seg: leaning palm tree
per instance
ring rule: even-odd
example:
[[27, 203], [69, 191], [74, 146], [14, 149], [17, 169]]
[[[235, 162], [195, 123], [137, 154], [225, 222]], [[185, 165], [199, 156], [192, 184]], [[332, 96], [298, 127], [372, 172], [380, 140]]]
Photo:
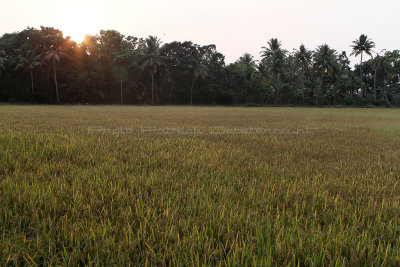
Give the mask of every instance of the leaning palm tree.
[[205, 79], [208, 75], [208, 67], [205, 65], [201, 63], [197, 63], [196, 61], [196, 63], [188, 65], [189, 72], [188, 70], [188, 72], [192, 74], [192, 83], [190, 93], [190, 105], [194, 104], [193, 103], [193, 90], [195, 82], [195, 81], [198, 77], [202, 77], [200, 78]]
[[160, 55], [160, 48], [161, 42], [158, 38], [153, 36], [148, 36], [150, 37], [145, 40], [147, 44], [143, 47], [142, 56], [142, 61], [141, 66], [143, 70], [147, 70], [150, 73], [151, 77], [152, 89], [151, 87], [152, 93], [152, 104], [154, 104], [155, 90], [154, 76], [162, 65], [165, 65], [165, 61], [166, 57]]
[[61, 51], [61, 47], [56, 48], [58, 49], [53, 49], [45, 53], [45, 60], [50, 62], [52, 65], [53, 69], [53, 73], [56, 91], [57, 104], [58, 103], [60, 103], [59, 96], [58, 86], [57, 77], [57, 73], [56, 64], [61, 61], [61, 57], [65, 57], [69, 58], [69, 56]]
[[333, 72], [335, 68], [336, 58], [336, 52], [335, 50], [330, 48], [327, 44], [326, 44], [319, 46], [314, 53], [314, 69], [316, 73], [319, 77], [320, 79], [320, 83], [317, 89], [315, 104], [316, 105], [320, 104], [319, 103], [319, 97], [320, 91], [323, 85], [324, 77], [332, 77]]
[[368, 39], [367, 35], [362, 34], [359, 38], [354, 41], [353, 42], [351, 55], [355, 55], [356, 56], [361, 55], [360, 70], [360, 82], [361, 80], [360, 95], [362, 98], [363, 94], [363, 72], [362, 68], [363, 60], [363, 53], [364, 53], [372, 57], [372, 53], [371, 55], [372, 50], [375, 46], [375, 44], [372, 40]]
[[295, 51], [294, 57], [295, 59], [296, 64], [300, 72], [300, 76], [302, 92], [302, 101], [304, 105], [305, 95], [304, 78], [307, 71], [309, 71], [310, 67], [312, 64], [312, 52], [306, 48], [303, 44], [301, 44], [299, 49]]
[[41, 66], [41, 62], [40, 60], [41, 56], [38, 52], [39, 47], [37, 46], [32, 50], [28, 50], [25, 55], [25, 56], [19, 51], [21, 50], [16, 50], [17, 54], [17, 65], [15, 69], [16, 70], [22, 69], [29, 73], [30, 74], [31, 84], [31, 89], [33, 102], [35, 102], [34, 82], [33, 75], [33, 70]]

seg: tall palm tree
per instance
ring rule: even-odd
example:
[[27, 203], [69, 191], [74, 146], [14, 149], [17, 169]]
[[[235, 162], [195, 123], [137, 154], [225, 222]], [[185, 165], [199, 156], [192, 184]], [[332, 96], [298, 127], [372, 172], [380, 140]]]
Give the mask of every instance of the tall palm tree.
[[53, 73], [56, 91], [57, 104], [58, 103], [60, 103], [59, 99], [59, 95], [57, 77], [57, 73], [56, 64], [61, 61], [61, 57], [65, 57], [69, 58], [69, 56], [61, 51], [61, 47], [56, 48], [58, 49], [53, 49], [45, 53], [45, 60], [50, 62], [52, 65], [53, 69]]
[[361, 55], [360, 68], [360, 78], [361, 82], [360, 95], [362, 98], [363, 94], [363, 72], [362, 68], [363, 60], [363, 53], [364, 53], [372, 57], [372, 53], [371, 55], [372, 50], [375, 46], [375, 44], [372, 40], [368, 39], [368, 35], [361, 34], [359, 38], [354, 41], [353, 42], [351, 55], [355, 55], [356, 56]]
[[205, 65], [201, 63], [196, 62], [196, 63], [188, 65], [189, 72], [192, 74], [192, 83], [190, 93], [190, 105], [194, 104], [193, 103], [193, 90], [195, 82], [195, 81], [198, 77], [202, 77], [200, 78], [205, 79], [208, 75], [208, 67]]
[[335, 50], [330, 48], [327, 44], [326, 44], [319, 46], [314, 53], [314, 69], [316, 73], [319, 77], [320, 79], [320, 83], [317, 89], [315, 104], [316, 105], [320, 104], [319, 103], [319, 98], [320, 90], [322, 89], [324, 77], [331, 77], [333, 73], [335, 67], [336, 59], [336, 52]]
[[23, 54], [19, 51], [21, 50], [16, 50], [17, 54], [17, 65], [15, 69], [16, 70], [22, 69], [29, 73], [30, 74], [31, 84], [31, 90], [33, 102], [35, 101], [34, 83], [33, 74], [33, 70], [41, 66], [41, 56], [38, 52], [39, 47], [37, 46], [32, 50], [28, 50], [24, 57]]
[[262, 63], [266, 66], [268, 71], [271, 75], [273, 81], [273, 85], [275, 93], [275, 104], [279, 104], [278, 103], [280, 93], [281, 81], [288, 66], [287, 57], [287, 51], [281, 48], [281, 42], [277, 39], [273, 38], [268, 41], [268, 47], [262, 47], [263, 51], [261, 53], [262, 59]]
[[155, 90], [154, 76], [162, 65], [165, 65], [165, 61], [166, 57], [160, 55], [160, 48], [161, 42], [158, 38], [153, 36], [149, 36], [145, 41], [146, 42], [142, 52], [142, 61], [141, 66], [143, 70], [147, 69], [149, 72], [151, 76], [152, 89], [152, 104], [154, 104]]
[[306, 48], [303, 44], [301, 44], [299, 49], [295, 51], [294, 55], [296, 64], [300, 71], [300, 76], [302, 92], [302, 101], [304, 105], [305, 94], [304, 79], [304, 78], [307, 71], [309, 71], [310, 67], [312, 64], [312, 52]]
[[338, 55], [337, 60], [338, 64], [337, 66], [336, 81], [335, 86], [337, 90], [337, 92], [340, 92], [344, 94], [349, 93], [352, 95], [353, 82], [353, 78], [354, 74], [350, 67], [350, 61], [347, 55], [346, 51], [343, 51]]
[[289, 65], [287, 59], [286, 51], [281, 49], [277, 49], [279, 50], [274, 51], [270, 58], [267, 62], [267, 66], [274, 80], [275, 94], [275, 106], [276, 104], [277, 106], [280, 95], [281, 88], [281, 84]]

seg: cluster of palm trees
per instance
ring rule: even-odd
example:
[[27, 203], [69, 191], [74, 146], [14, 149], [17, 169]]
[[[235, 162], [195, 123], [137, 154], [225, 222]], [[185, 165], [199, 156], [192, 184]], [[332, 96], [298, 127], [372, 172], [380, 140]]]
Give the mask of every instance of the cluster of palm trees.
[[[53, 74], [57, 103], [60, 103], [57, 76], [57, 64], [64, 58], [70, 58], [67, 54], [62, 51], [61, 47], [55, 48], [51, 47], [49, 51], [39, 53], [41, 47], [37, 46], [33, 49], [15, 49], [10, 61], [15, 65], [14, 71], [23, 70], [30, 75], [32, 100], [35, 102], [34, 77], [33, 72], [38, 69], [45, 63], [53, 69]], [[158, 94], [156, 88], [155, 76], [159, 72], [161, 68], [165, 68], [169, 59], [161, 53], [162, 51], [161, 46], [162, 42], [158, 37], [150, 36], [144, 40], [144, 44], [140, 48], [140, 53], [137, 62], [146, 73], [150, 74], [151, 80], [151, 104], [158, 103]], [[191, 64], [187, 64], [185, 74], [191, 75], [192, 81], [190, 91], [190, 104], [193, 104], [193, 91], [196, 79], [200, 78], [205, 79], [208, 74], [208, 67], [201, 62], [194, 60]], [[4, 71], [4, 61], [5, 55], [4, 51], [0, 51], [0, 71]], [[123, 105], [123, 100], [122, 79], [121, 82], [121, 102]]]
[[[282, 48], [281, 42], [277, 38], [273, 38], [268, 41], [268, 46], [262, 48], [261, 56], [262, 56], [261, 64], [268, 70], [270, 83], [274, 89], [275, 97], [275, 103], [277, 105], [281, 88], [281, 82], [284, 76], [287, 75], [287, 71], [293, 70], [293, 65], [300, 80], [300, 85], [302, 92], [303, 103], [304, 103], [305, 93], [304, 79], [307, 73], [314, 75], [317, 82], [315, 93], [315, 104], [319, 105], [320, 92], [324, 83], [324, 79], [330, 78], [335, 70], [346, 67], [349, 63], [348, 57], [344, 51], [339, 56], [336, 51], [325, 44], [317, 47], [315, 51], [308, 50], [303, 44], [292, 54]], [[363, 55], [365, 54], [372, 57], [372, 50], [375, 46], [374, 42], [369, 39], [366, 35], [363, 34], [353, 42], [351, 55], [361, 56], [360, 71], [360, 83], [359, 96], [363, 97]], [[377, 55], [378, 62], [383, 59]], [[376, 97], [376, 87], [375, 89], [375, 99]], [[342, 63], [338, 65], [337, 62]]]
[[[143, 47], [140, 59], [142, 69], [146, 71], [150, 74], [151, 78], [151, 103], [154, 104], [156, 98], [158, 103], [158, 95], [155, 89], [155, 84], [154, 77], [157, 72], [161, 67], [165, 66], [168, 59], [166, 56], [161, 55], [161, 40], [153, 36], [148, 36], [150, 37], [145, 39], [146, 45]], [[208, 75], [208, 67], [199, 60], [194, 60], [194, 62], [186, 66], [187, 70], [184, 74], [190, 74], [192, 77], [192, 82], [190, 92], [190, 104], [193, 105], [193, 92], [195, 80], [200, 77], [204, 80]]]
[[[282, 43], [276, 38], [271, 38], [261, 52], [261, 61], [256, 61], [252, 55], [246, 53], [236, 62], [226, 66], [224, 56], [217, 51], [215, 45], [201, 46], [188, 42], [174, 42], [163, 45], [160, 39], [153, 36], [143, 39], [122, 35], [116, 31], [101, 31], [99, 35], [87, 37], [86, 41], [79, 45], [62, 36], [62, 32], [49, 28], [43, 28], [39, 31], [28, 29], [20, 34], [13, 34], [0, 38], [0, 44], [6, 52], [0, 50], [0, 74], [5, 73], [0, 81], [0, 96], [4, 99], [24, 99], [37, 98], [39, 102], [53, 102], [54, 97], [51, 79], [54, 80], [56, 101], [60, 104], [60, 98], [66, 102], [77, 103], [84, 102], [109, 103], [140, 103], [156, 103], [255, 104], [342, 104], [373, 103], [379, 105], [400, 99], [400, 82], [396, 80], [400, 75], [400, 55], [398, 51], [379, 53], [373, 51], [375, 44], [364, 34], [352, 42], [352, 55], [361, 57], [360, 64], [356, 65], [354, 70], [350, 68], [350, 61], [345, 51], [339, 53], [326, 44], [320, 45], [314, 50], [309, 50], [303, 45], [291, 52], [282, 48]], [[21, 75], [25, 75], [30, 78], [31, 94], [26, 88], [25, 82], [19, 82]], [[38, 77], [34, 75], [38, 69], [46, 70], [47, 75]], [[59, 95], [59, 88], [66, 88], [63, 94]], [[35, 86], [42, 89], [35, 95]], [[12, 89], [14, 84], [19, 91]], [[365, 60], [366, 55], [372, 58]], [[59, 75], [60, 87], [57, 79]]]
[[[62, 52], [60, 47], [58, 48], [53, 48], [48, 51], [39, 53], [40, 46], [37, 46], [33, 49], [27, 49], [25, 53], [19, 49], [14, 50], [15, 54], [11, 56], [11, 60], [15, 66], [15, 71], [19, 70], [23, 70], [29, 74], [31, 82], [31, 91], [33, 102], [35, 102], [34, 78], [33, 73], [34, 70], [40, 68], [44, 64], [50, 64], [53, 70], [53, 75], [55, 86], [56, 93], [57, 103], [60, 103], [58, 88], [57, 75], [57, 64], [61, 59], [63, 57], [70, 58], [67, 54]], [[5, 55], [4, 51], [3, 53], [4, 57]], [[0, 63], [0, 68], [2, 65]]]

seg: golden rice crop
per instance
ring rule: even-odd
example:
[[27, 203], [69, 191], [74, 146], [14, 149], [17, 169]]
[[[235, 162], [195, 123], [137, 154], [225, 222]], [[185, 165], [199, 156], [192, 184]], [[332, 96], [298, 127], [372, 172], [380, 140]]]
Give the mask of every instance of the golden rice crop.
[[167, 107], [95, 106], [18, 106], [2, 105], [0, 111], [0, 265], [98, 265], [107, 266], [146, 265], [168, 265], [343, 266], [392, 266], [400, 263], [400, 109], [279, 108]]

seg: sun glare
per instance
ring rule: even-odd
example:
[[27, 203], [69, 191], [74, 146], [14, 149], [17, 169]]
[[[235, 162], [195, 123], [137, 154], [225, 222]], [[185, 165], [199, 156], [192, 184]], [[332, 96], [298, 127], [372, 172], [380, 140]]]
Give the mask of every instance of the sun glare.
[[62, 30], [65, 37], [70, 36], [73, 41], [80, 43], [84, 40], [86, 34], [95, 34], [99, 31], [97, 30], [95, 19], [90, 12], [85, 12], [85, 8], [71, 12], [74, 15], [71, 17], [66, 17], [62, 22], [60, 26], [60, 30]]
[[72, 37], [71, 38], [71, 40], [76, 41], [74, 42], [81, 43], [83, 41], [85, 37], [85, 33], [75, 32], [71, 32], [64, 30], [63, 32], [65, 37], [66, 36]]
[[87, 24], [83, 25], [78, 22], [70, 22], [69, 24], [65, 24], [61, 29], [63, 32], [63, 34], [66, 38], [66, 36], [70, 36], [72, 40], [78, 43], [81, 43], [84, 39], [86, 34], [96, 34], [97, 30], [93, 27]]

